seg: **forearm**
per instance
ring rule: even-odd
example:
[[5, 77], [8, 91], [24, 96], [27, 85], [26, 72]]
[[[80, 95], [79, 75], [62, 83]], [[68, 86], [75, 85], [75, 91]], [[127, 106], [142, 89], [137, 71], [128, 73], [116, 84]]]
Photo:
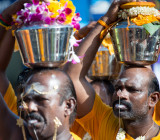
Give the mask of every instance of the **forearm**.
[[[92, 109], [94, 102], [95, 95], [95, 91], [93, 89], [85, 79], [85, 75], [86, 75], [91, 64], [102, 41], [102, 39], [100, 39], [100, 34], [104, 27], [98, 23], [97, 24], [95, 27], [83, 41], [80, 45], [78, 49], [76, 50], [76, 54], [79, 56], [84, 56], [81, 61], [80, 63], [76, 64], [68, 63], [64, 68], [64, 70], [68, 73], [72, 80], [74, 84], [76, 92], [78, 105], [78, 110], [77, 108], [78, 116], [81, 117], [82, 117], [88, 113]], [[122, 1], [114, 0], [111, 5], [108, 11], [101, 19], [103, 21], [108, 25], [116, 21], [117, 19], [117, 15], [119, 8], [120, 4], [121, 5], [131, 0], [124, 0]]]
[[[4, 97], [9, 84], [9, 82], [5, 73], [8, 65], [10, 61], [14, 48], [15, 41], [15, 37], [12, 36], [12, 31], [10, 30], [6, 30], [5, 27], [1, 26], [0, 27], [0, 81], [1, 79], [0, 86], [0, 91]], [[19, 11], [21, 7], [22, 8], [23, 8], [23, 4], [19, 4], [22, 3], [17, 1], [16, 2], [7, 8], [1, 13], [3, 20], [7, 21], [8, 22], [6, 23], [11, 25], [12, 19], [12, 15], [16, 13], [17, 7]]]
[[[95, 93], [93, 89], [90, 84], [86, 81], [85, 77], [92, 62], [101, 43], [102, 39], [100, 39], [100, 34], [104, 27], [98, 23], [97, 23], [94, 29], [91, 31], [90, 32], [80, 45], [76, 51], [76, 54], [79, 56], [84, 56], [81, 60], [81, 62], [77, 64], [68, 63], [64, 68], [71, 78], [74, 84], [77, 96], [77, 113], [80, 118], [87, 114], [89, 112], [90, 112], [94, 103]], [[107, 16], [102, 17], [104, 18], [100, 18], [108, 24], [110, 24], [110, 23]]]
[[[84, 78], [87, 73], [90, 66], [93, 60], [100, 45], [102, 41], [102, 39], [100, 39], [100, 34], [104, 27], [98, 23], [97, 23], [94, 29], [91, 30], [85, 39], [81, 42], [79, 47], [77, 48], [76, 49], [76, 54], [79, 56], [83, 56], [80, 63], [76, 64], [68, 63], [65, 67], [65, 71], [72, 77], [76, 79], [82, 78], [82, 77]], [[109, 21], [107, 16], [105, 16], [101, 18], [101, 19], [108, 24], [110, 24], [110, 21]], [[76, 72], [76, 73], [73, 72], [77, 71]]]
[[0, 72], [5, 72], [8, 65], [10, 61], [13, 51], [15, 42], [15, 38], [13, 37], [11, 32], [13, 31], [9, 30], [8, 30], [5, 35], [3, 39], [0, 43]]
[[0, 26], [0, 43], [1, 43], [6, 33], [6, 29], [4, 27]]
[[[12, 35], [12, 32], [11, 31], [7, 31], [4, 27], [0, 26], [0, 35], [1, 33], [0, 42], [0, 71], [4, 72], [6, 69], [10, 60], [13, 50], [14, 46], [15, 39]], [[2, 17], [6, 22], [7, 20], [7, 24], [11, 25], [12, 21], [12, 15], [16, 14], [16, 12], [23, 8], [23, 4], [24, 2], [28, 2], [28, 0], [19, 0], [17, 1], [12, 4], [1, 13]]]
[[9, 82], [5, 73], [7, 67], [9, 62], [10, 62], [10, 61], [14, 47], [14, 44], [15, 40], [11, 33], [11, 31], [7, 31], [7, 33], [6, 33], [4, 38], [0, 43], [0, 78], [1, 82], [0, 83], [0, 91], [2, 94], [4, 96], [8, 87], [9, 83]]

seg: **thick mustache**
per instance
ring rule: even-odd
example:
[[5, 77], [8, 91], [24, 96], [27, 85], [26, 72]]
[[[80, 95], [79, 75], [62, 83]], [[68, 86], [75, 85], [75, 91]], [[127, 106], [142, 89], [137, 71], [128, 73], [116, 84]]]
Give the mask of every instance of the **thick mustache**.
[[28, 120], [34, 120], [34, 119], [39, 121], [40, 122], [44, 122], [44, 118], [39, 114], [35, 113], [31, 113], [27, 115], [26, 118]]
[[119, 104], [124, 105], [129, 109], [131, 109], [131, 104], [127, 102], [124, 100], [119, 100], [121, 101], [117, 100], [113, 102], [113, 109], [115, 106], [115, 104]]

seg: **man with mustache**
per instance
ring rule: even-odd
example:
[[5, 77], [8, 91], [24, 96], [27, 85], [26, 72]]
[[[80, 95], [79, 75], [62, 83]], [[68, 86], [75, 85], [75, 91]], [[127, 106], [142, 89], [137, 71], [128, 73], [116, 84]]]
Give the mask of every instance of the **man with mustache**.
[[[113, 108], [105, 105], [95, 93], [94, 89], [92, 87], [87, 81], [85, 77], [90, 66], [102, 41], [101, 34], [102, 30], [104, 31], [107, 26], [104, 22], [108, 25], [112, 23], [116, 20], [117, 14], [119, 7], [124, 1], [114, 1], [109, 10], [107, 14], [102, 17], [95, 27], [86, 38], [80, 45], [76, 52], [77, 56], [85, 56], [81, 59], [81, 63], [74, 65], [70, 63], [66, 64], [65, 70], [71, 78], [74, 84], [76, 90], [77, 100], [77, 117], [76, 121], [88, 132], [89, 132], [93, 139], [98, 140], [134, 140], [132, 139], [141, 140], [139, 139], [148, 140], [160, 140], [160, 134], [159, 132], [160, 128], [152, 119], [154, 108], [159, 100], [160, 97], [159, 92], [159, 87], [157, 79], [153, 72], [149, 69], [145, 67], [129, 67], [124, 70], [120, 77], [115, 86], [116, 90], [113, 96], [113, 100], [112, 102]], [[113, 13], [111, 17], [109, 18], [106, 16], [110, 13]]]
[[[71, 80], [64, 72], [57, 69], [38, 69], [33, 71], [30, 76], [26, 84], [22, 95], [19, 97], [18, 102], [20, 106], [18, 107], [19, 111], [19, 117], [13, 113], [17, 113], [17, 107], [16, 109], [17, 100], [14, 91], [5, 74], [5, 71], [11, 57], [13, 51], [14, 45], [14, 38], [11, 33], [11, 30], [6, 31], [4, 27], [0, 25], [0, 33], [4, 35], [0, 35], [0, 80], [1, 78], [0, 87], [0, 140], [17, 140], [26, 139], [53, 140], [59, 139], [62, 140], [69, 140], [73, 139], [72, 135], [69, 130], [70, 126], [72, 123], [76, 114], [76, 99], [74, 87]], [[25, 2], [31, 2], [28, 0], [18, 0], [2, 12], [2, 16], [7, 22], [12, 22], [11, 16], [21, 9]], [[7, 106], [4, 101], [7, 101]], [[22, 114], [24, 120], [22, 120]], [[13, 112], [8, 109], [10, 108]]]
[[[75, 109], [74, 109], [76, 105], [74, 93], [74, 88], [71, 82], [65, 73], [58, 70], [41, 70], [36, 73], [40, 73], [45, 76], [39, 81], [39, 75], [36, 82], [42, 82], [47, 84], [51, 79], [45, 80], [45, 78], [50, 75], [45, 73], [50, 73], [52, 80], [57, 78], [59, 82], [61, 88], [55, 89], [56, 90], [64, 91], [65, 96], [59, 95], [60, 94], [54, 95], [61, 97], [55, 104], [56, 107], [53, 107], [53, 102], [51, 107], [47, 109], [49, 105], [50, 106], [48, 102], [51, 101], [55, 98], [48, 90], [48, 88], [54, 85], [46, 85], [43, 92], [38, 88], [43, 86], [42, 85], [34, 86], [31, 92], [23, 92], [23, 88], [25, 86], [27, 89], [28, 85], [24, 85], [23, 85], [27, 80], [29, 75], [32, 75], [35, 71], [28, 72], [28, 74], [25, 79], [23, 79], [22, 85], [19, 86], [17, 91], [19, 94], [24, 93], [24, 95], [20, 96], [19, 95], [18, 104], [19, 111], [20, 121], [16, 115], [18, 115], [17, 108], [17, 98], [11, 84], [8, 80], [5, 72], [11, 57], [13, 51], [15, 39], [12, 35], [10, 30], [7, 31], [3, 26], [0, 26], [0, 34], [3, 34], [3, 36], [0, 36], [0, 76], [1, 83], [0, 81], [0, 93], [2, 96], [0, 97], [1, 103], [1, 110], [5, 111], [0, 113], [0, 120], [1, 124], [0, 131], [1, 129], [0, 135], [0, 139], [4, 140], [13, 139], [23, 139], [22, 132], [23, 132], [18, 125], [22, 125], [21, 118], [22, 118], [26, 121], [24, 126], [26, 131], [26, 136], [29, 140], [32, 136], [32, 139], [52, 139], [54, 134], [57, 134], [57, 139], [73, 139], [69, 131], [70, 125], [74, 119], [75, 113]], [[32, 2], [28, 0], [18, 0], [13, 4], [3, 11], [2, 14], [3, 18], [9, 22], [12, 22], [11, 16], [21, 9], [25, 2]], [[88, 28], [84, 28], [78, 33], [83, 34], [89, 32], [93, 25], [92, 23], [86, 27]], [[56, 133], [55, 132], [55, 124], [54, 120], [57, 121], [57, 117], [63, 125], [60, 125]], [[39, 108], [39, 104], [46, 107], [39, 110], [33, 110]], [[75, 139], [79, 140], [80, 138], [73, 134], [72, 135]], [[34, 102], [32, 100], [37, 102], [30, 106], [30, 102]], [[61, 114], [59, 118], [58, 115], [54, 116], [56, 113]], [[60, 106], [65, 109], [58, 110]], [[46, 93], [50, 94], [44, 94], [43, 97], [40, 93]], [[71, 104], [66, 100], [68, 99], [72, 102]], [[60, 77], [64, 78], [62, 83], [62, 79], [59, 80]], [[3, 102], [3, 97], [6, 103]], [[56, 91], [50, 90], [54, 93]], [[47, 102], [47, 104], [40, 104]], [[56, 109], [55, 113], [52, 111]], [[8, 110], [10, 109], [13, 113]], [[14, 127], [9, 127], [12, 125]], [[76, 33], [77, 38], [78, 34]], [[57, 85], [54, 87], [57, 88]], [[60, 100], [60, 103], [57, 102]], [[73, 95], [71, 94], [73, 91]], [[61, 102], [63, 101], [63, 105]], [[66, 108], [64, 104], [66, 104]], [[17, 122], [18, 120], [21, 122]], [[12, 136], [16, 136], [13, 138]], [[70, 99], [71, 96], [71, 101]]]
[[[58, 139], [62, 139], [68, 140], [73, 139], [69, 129], [70, 126], [74, 120], [76, 113], [76, 97], [74, 87], [70, 79], [64, 72], [57, 69], [37, 69], [39, 70], [34, 70], [33, 74], [30, 76], [25, 85], [24, 91], [18, 99], [21, 105], [19, 107], [20, 111], [20, 118], [11, 112], [8, 108], [3, 99], [2, 95], [0, 95], [0, 106], [1, 110], [0, 115], [0, 124], [1, 122], [0, 131], [0, 139], [5, 140], [12, 139], [19, 140], [24, 138], [31, 139], [47, 140]], [[21, 115], [23, 112], [24, 124], [20, 122], [22, 120]], [[15, 124], [17, 120], [17, 125]]]
[[[38, 119], [42, 117], [39, 116], [44, 116], [41, 109], [38, 111], [40, 111], [38, 117], [37, 114], [33, 115], [27, 115], [29, 113], [27, 113], [30, 109], [29, 108], [30, 106], [34, 113], [36, 110], [35, 104], [32, 104], [33, 100], [35, 102], [37, 102], [37, 94], [39, 95], [43, 95], [42, 97], [42, 98], [45, 97], [45, 99], [47, 98], [47, 100], [50, 99], [50, 94], [47, 94], [47, 97], [45, 96], [44, 95], [46, 92], [51, 93], [49, 92], [53, 90], [49, 90], [51, 86], [51, 88], [54, 87], [54, 89], [57, 89], [57, 86], [51, 85], [53, 86], [45, 84], [47, 85], [44, 86], [41, 82], [43, 83], [45, 78], [43, 77], [41, 77], [40, 81], [36, 81], [35, 80], [33, 75], [33, 80], [31, 77], [31, 81], [29, 81], [27, 82], [27, 86], [25, 89], [24, 95], [22, 99], [25, 100], [25, 104], [22, 104], [23, 109], [26, 111], [26, 117], [30, 119], [26, 119], [28, 123], [28, 124], [32, 124], [29, 126], [33, 128], [32, 129], [30, 132], [31, 134], [34, 133], [33, 139], [34, 137], [35, 138], [37, 133], [40, 134], [42, 124], [42, 122], [45, 128], [45, 123], [43, 123], [43, 120], [44, 119]], [[9, 134], [13, 134], [15, 139], [22, 139], [22, 136], [21, 129], [18, 129], [18, 127], [15, 128], [16, 121], [17, 117], [13, 117], [13, 114], [9, 112], [4, 103], [2, 96], [0, 101], [1, 105], [3, 111], [1, 115], [3, 119], [1, 127], [2, 132], [6, 131], [1, 135], [4, 136], [4, 135], [7, 136], [3, 139], [10, 139], [9, 136], [12, 136]], [[108, 19], [112, 19], [114, 14], [113, 15], [114, 12], [117, 8], [117, 2], [114, 2], [110, 11], [110, 15], [109, 17], [107, 13], [103, 20], [107, 20], [109, 25], [110, 22], [113, 22], [113, 20], [109, 21]], [[93, 32], [90, 34], [89, 38], [91, 38], [97, 36], [98, 39], [99, 37], [96, 32], [100, 32], [98, 31], [103, 29], [102, 28], [101, 25], [96, 25], [98, 26], [94, 29], [95, 33], [93, 36]], [[80, 103], [87, 99], [86, 98], [86, 95], [85, 93], [84, 96], [80, 98], [82, 98], [82, 100], [79, 100]], [[84, 109], [85, 110], [81, 110], [82, 115], [85, 114], [87, 109], [88, 112], [88, 108], [84, 108]], [[89, 100], [87, 107], [92, 108], [93, 104], [90, 106], [91, 104]], [[85, 89], [87, 93], [90, 89], [87, 85]], [[80, 91], [82, 88], [82, 95], [84, 92], [84, 87], [83, 89], [80, 85]], [[9, 124], [10, 125], [6, 125], [6, 121], [5, 120], [6, 118]], [[50, 116], [47, 116], [43, 118], [48, 118], [51, 120]], [[100, 112], [100, 115], [98, 116], [103, 116], [105, 115]], [[57, 80], [59, 81], [60, 80], [61, 81], [58, 76]], [[91, 91], [90, 93], [94, 93], [91, 88]], [[94, 97], [93, 98], [92, 96], [91, 101], [93, 101]], [[34, 121], [36, 125], [32, 125]], [[82, 70], [82, 76], [84, 72]], [[36, 128], [36, 134], [34, 131]], [[90, 45], [90, 40], [86, 46], [87, 46], [89, 42]], [[91, 97], [87, 95], [88, 96], [87, 98], [89, 98]], [[92, 57], [92, 52], [91, 54], [91, 59]], [[55, 75], [55, 73], [51, 73], [54, 75]], [[82, 80], [83, 82], [83, 78], [79, 80]], [[26, 96], [28, 98], [25, 98], [25, 94]], [[88, 59], [86, 56], [83, 58], [87, 58]], [[12, 126], [13, 127], [8, 127], [8, 126]], [[53, 80], [52, 78], [49, 80]], [[78, 95], [80, 95], [78, 91]], [[66, 137], [62, 137], [65, 138], [66, 140]], [[99, 42], [98, 40], [97, 44]], [[87, 104], [86, 101], [85, 104]], [[42, 103], [38, 104], [41, 105], [41, 104]], [[7, 114], [7, 115], [5, 114], [6, 112]], [[93, 54], [94, 56], [94, 51]], [[57, 76], [58, 72], [56, 75]], [[39, 106], [42, 107], [44, 106]], [[8, 117], [9, 114], [9, 119]], [[98, 126], [97, 124], [96, 127]], [[33, 85], [32, 83], [33, 81]], [[31, 107], [30, 105], [31, 103]]]

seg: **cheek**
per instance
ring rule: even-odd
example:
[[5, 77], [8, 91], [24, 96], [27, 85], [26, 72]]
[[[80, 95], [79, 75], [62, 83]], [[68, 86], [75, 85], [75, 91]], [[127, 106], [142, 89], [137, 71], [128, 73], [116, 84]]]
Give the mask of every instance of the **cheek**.
[[53, 121], [55, 118], [56, 117], [60, 119], [64, 116], [64, 112], [63, 105], [61, 106], [57, 105], [59, 106], [55, 105], [53, 105], [49, 107], [48, 112], [47, 110], [48, 116], [47, 116], [49, 120], [49, 121]]
[[148, 96], [145, 95], [145, 93], [140, 94], [134, 95], [130, 97], [130, 100], [132, 103], [133, 104], [137, 107], [139, 108], [140, 107], [147, 104], [148, 100]]

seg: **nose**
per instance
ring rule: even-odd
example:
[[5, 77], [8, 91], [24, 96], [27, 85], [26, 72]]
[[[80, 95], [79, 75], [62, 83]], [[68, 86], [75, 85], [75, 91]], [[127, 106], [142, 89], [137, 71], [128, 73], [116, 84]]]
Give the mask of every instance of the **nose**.
[[34, 101], [30, 101], [28, 104], [28, 111], [30, 112], [34, 112], [38, 111], [38, 107], [36, 103]]
[[126, 90], [124, 88], [123, 90], [119, 89], [117, 92], [117, 96], [121, 99], [128, 99], [128, 94]]

